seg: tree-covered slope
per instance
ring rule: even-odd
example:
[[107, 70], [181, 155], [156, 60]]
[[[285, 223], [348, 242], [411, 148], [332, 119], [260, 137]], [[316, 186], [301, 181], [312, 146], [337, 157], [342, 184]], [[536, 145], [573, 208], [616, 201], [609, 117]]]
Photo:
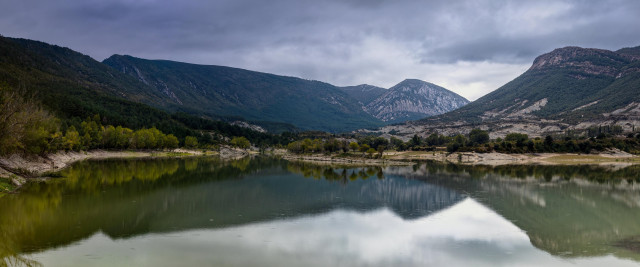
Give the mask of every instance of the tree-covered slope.
[[156, 103], [165, 110], [183, 110], [187, 108], [204, 115], [237, 116], [253, 121], [272, 121], [292, 124], [300, 128], [337, 132], [382, 125], [380, 121], [363, 111], [357, 101], [335, 86], [321, 82], [257, 72], [228, 67], [200, 65], [161, 60], [148, 60], [127, 56], [114, 55], [103, 62], [124, 74], [128, 75], [153, 88], [162, 95], [147, 102]]
[[31, 40], [0, 37], [0, 90], [8, 90], [32, 97], [62, 121], [63, 125], [76, 125], [88, 117], [99, 115], [104, 125], [118, 125], [134, 129], [155, 127], [166, 133], [171, 133], [181, 138], [190, 135], [197, 135], [200, 130], [216, 132], [228, 136], [235, 134], [255, 137], [252, 142], [269, 136], [221, 122], [196, 117], [184, 114], [171, 114], [140, 102], [154, 104], [153, 100], [160, 99], [161, 95], [153, 88], [137, 80], [95, 60], [90, 57], [66, 48]]
[[0, 82], [7, 86], [34, 96], [49, 109], [64, 119], [83, 119], [94, 114], [99, 114], [110, 124], [127, 126], [133, 128], [139, 128], [152, 123], [159, 123], [168, 119], [169, 115], [133, 101], [145, 98], [151, 98], [151, 90], [140, 90], [140, 83], [86, 56], [69, 49], [31, 40], [7, 38], [1, 37], [0, 42]]

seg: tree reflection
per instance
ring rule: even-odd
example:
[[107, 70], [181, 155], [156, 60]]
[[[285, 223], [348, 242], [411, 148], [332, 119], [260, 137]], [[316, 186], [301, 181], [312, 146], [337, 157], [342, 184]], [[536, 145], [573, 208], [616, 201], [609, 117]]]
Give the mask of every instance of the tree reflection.
[[640, 207], [637, 167], [614, 169], [598, 166], [466, 166], [451, 164], [423, 163], [410, 167], [392, 167], [321, 165], [304, 162], [290, 162], [278, 159], [257, 157], [230, 161], [213, 158], [87, 161], [81, 162], [62, 172], [64, 178], [29, 184], [18, 194], [5, 196], [0, 203], [0, 265], [37, 265], [23, 254], [69, 245], [100, 232], [114, 239], [146, 234], [223, 227], [323, 213], [337, 208], [361, 211], [389, 208], [405, 220], [424, 217], [448, 207], [469, 196], [503, 216], [528, 234], [533, 245], [554, 255], [571, 252], [573, 256], [589, 256], [613, 253], [639, 260], [636, 252], [620, 252], [614, 245], [627, 248], [635, 246], [638, 240], [629, 238], [640, 235], [639, 217]]
[[350, 181], [355, 181], [359, 179], [365, 180], [371, 177], [375, 176], [379, 179], [384, 179], [383, 167], [378, 166], [358, 167], [334, 165], [326, 165], [297, 161], [292, 161], [287, 164], [287, 170], [291, 172], [300, 174], [307, 178], [322, 179], [332, 181], [337, 181], [343, 184], [346, 184]]
[[[105, 226], [126, 224], [130, 232], [141, 232], [135, 222], [140, 210], [146, 208], [132, 205], [138, 198], [169, 186], [180, 187], [215, 180], [237, 179], [256, 170], [281, 165], [280, 161], [262, 159], [246, 160], [248, 159], [226, 161], [216, 158], [197, 157], [178, 159], [140, 159], [89, 161], [79, 162], [59, 173], [63, 178], [55, 178], [47, 181], [30, 183], [24, 186], [19, 194], [4, 196], [0, 202], [0, 266], [11, 266], [18, 265], [35, 266], [37, 263], [19, 255], [25, 252], [33, 252], [50, 245], [45, 244], [63, 245], [85, 237], [99, 229], [109, 231]], [[162, 204], [161, 200], [150, 202], [148, 208]], [[119, 223], [110, 224], [109, 219]]]
[[637, 236], [640, 236], [640, 197], [638, 183], [638, 167], [614, 168], [602, 166], [468, 166], [430, 162], [420, 164], [418, 168], [408, 171], [399, 169], [394, 172], [411, 178], [444, 186], [460, 192], [465, 192], [482, 204], [497, 212], [527, 233], [533, 245], [553, 255], [564, 257], [589, 257], [613, 254], [619, 257], [639, 260]]
[[520, 179], [531, 178], [542, 179], [546, 181], [550, 181], [554, 179], [562, 179], [566, 180], [579, 179], [601, 183], [618, 183], [624, 181], [629, 183], [640, 182], [640, 165], [624, 166], [619, 167], [615, 166], [585, 165], [502, 165], [498, 166], [480, 165], [462, 165], [450, 163], [446, 164], [437, 162], [428, 161], [428, 162], [420, 162], [413, 167], [414, 172], [426, 171], [428, 173], [440, 173], [444, 172], [454, 174], [465, 174], [475, 178], [479, 178], [486, 177], [488, 174]]

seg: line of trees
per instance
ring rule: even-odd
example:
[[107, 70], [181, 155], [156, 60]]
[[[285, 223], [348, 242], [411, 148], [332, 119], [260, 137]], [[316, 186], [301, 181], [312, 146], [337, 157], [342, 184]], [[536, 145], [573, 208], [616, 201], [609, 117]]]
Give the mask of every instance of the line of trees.
[[531, 138], [527, 134], [515, 133], [507, 134], [505, 138], [490, 139], [488, 132], [480, 129], [474, 129], [467, 135], [460, 134], [452, 136], [447, 136], [434, 133], [425, 138], [415, 135], [406, 142], [395, 137], [388, 139], [382, 137], [364, 136], [351, 141], [347, 139], [330, 137], [326, 138], [305, 139], [289, 143], [287, 149], [293, 153], [311, 153], [358, 152], [371, 157], [375, 155], [380, 156], [385, 150], [410, 151], [426, 151], [445, 150], [449, 152], [476, 152], [483, 153], [490, 152], [513, 153], [542, 153], [546, 152], [569, 153], [590, 153], [594, 151], [602, 151], [612, 147], [631, 153], [640, 153], [640, 134], [630, 134], [625, 137], [613, 134], [619, 132], [618, 127], [602, 127], [592, 129], [598, 137], [576, 137], [569, 135], [554, 138], [551, 136]]
[[[119, 126], [115, 127], [111, 125], [103, 126], [100, 122], [100, 117], [97, 115], [92, 118], [89, 118], [81, 123], [80, 131], [73, 126], [68, 127], [63, 135], [59, 132], [54, 133], [50, 139], [47, 150], [52, 151], [63, 149], [64, 150], [84, 150], [101, 148], [106, 149], [168, 149], [177, 148], [180, 143], [177, 137], [171, 134], [166, 134], [155, 128], [134, 130]], [[191, 137], [185, 139], [195, 138]]]
[[[122, 126], [102, 125], [99, 114], [86, 119], [77, 125], [66, 125], [54, 116], [32, 101], [27, 100], [18, 93], [4, 89], [0, 89], [0, 155], [22, 152], [30, 154], [44, 154], [61, 150], [83, 150], [100, 148], [105, 149], [165, 149], [177, 148], [180, 144], [178, 138], [172, 134], [166, 134], [155, 128], [133, 130]], [[198, 147], [197, 139], [191, 136], [187, 136], [183, 145], [193, 148]]]
[[390, 143], [386, 138], [379, 137], [365, 136], [356, 141], [349, 141], [344, 138], [317, 138], [313, 139], [307, 138], [289, 143], [287, 146], [287, 150], [293, 153], [299, 154], [306, 153], [346, 153], [350, 151], [354, 153], [361, 153], [364, 157], [366, 155], [372, 158], [374, 157], [381, 157], [383, 152], [386, 150]]
[[[70, 126], [64, 131], [53, 128], [46, 130], [40, 128], [40, 134], [37, 141], [27, 145], [27, 152], [37, 154], [42, 154], [60, 150], [73, 151], [96, 149], [170, 149], [177, 148], [180, 144], [178, 138], [172, 134], [166, 134], [155, 128], [133, 130], [125, 127], [109, 125], [103, 126], [100, 122], [100, 117], [97, 115], [81, 122], [80, 127]], [[197, 139], [191, 136], [187, 136], [183, 144], [187, 147], [194, 148], [198, 147]]]
[[477, 152], [481, 153], [490, 152], [513, 153], [549, 153], [553, 152], [562, 153], [589, 153], [593, 151], [601, 151], [611, 148], [616, 148], [626, 152], [635, 153], [640, 152], [640, 134], [635, 135], [631, 134], [626, 137], [615, 136], [610, 134], [608, 135], [601, 133], [596, 137], [573, 137], [569, 135], [555, 139], [551, 136], [531, 138], [526, 134], [516, 133], [507, 134], [504, 139], [498, 138], [490, 141], [488, 132], [478, 129], [473, 129], [468, 135], [442, 136], [444, 135], [433, 134], [423, 139], [416, 135], [409, 141], [396, 147], [399, 150], [414, 150], [431, 151], [446, 147], [446, 152]]

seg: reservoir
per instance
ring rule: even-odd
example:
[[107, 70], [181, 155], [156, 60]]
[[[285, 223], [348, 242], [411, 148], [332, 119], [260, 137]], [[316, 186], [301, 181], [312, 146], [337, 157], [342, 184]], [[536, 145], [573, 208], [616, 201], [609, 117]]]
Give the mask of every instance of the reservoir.
[[288, 161], [269, 157], [258, 157], [229, 160], [207, 157], [142, 159], [121, 159], [79, 162], [61, 172], [62, 177], [27, 184], [19, 193], [0, 197], [0, 266], [640, 266], [640, 171], [639, 167], [577, 166], [466, 166], [428, 162], [420, 162], [413, 166], [347, 166]]

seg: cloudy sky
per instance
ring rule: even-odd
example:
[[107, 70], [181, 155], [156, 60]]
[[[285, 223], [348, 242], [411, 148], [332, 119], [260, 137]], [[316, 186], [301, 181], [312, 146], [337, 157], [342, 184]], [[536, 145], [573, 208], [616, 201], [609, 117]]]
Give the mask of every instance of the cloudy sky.
[[640, 45], [640, 1], [505, 1], [331, 0], [217, 0], [213, 1], [185, 0], [73, 0], [61, 1], [39, 0], [21, 0], [0, 2], [0, 35], [27, 38], [69, 47], [101, 61], [113, 54], [127, 54], [148, 59], [164, 59], [203, 64], [222, 65], [323, 81], [342, 86], [366, 83], [383, 87], [390, 87], [406, 78], [416, 78], [432, 82], [452, 90], [473, 101], [518, 76], [530, 66], [535, 57], [559, 47], [575, 46], [611, 49]]

